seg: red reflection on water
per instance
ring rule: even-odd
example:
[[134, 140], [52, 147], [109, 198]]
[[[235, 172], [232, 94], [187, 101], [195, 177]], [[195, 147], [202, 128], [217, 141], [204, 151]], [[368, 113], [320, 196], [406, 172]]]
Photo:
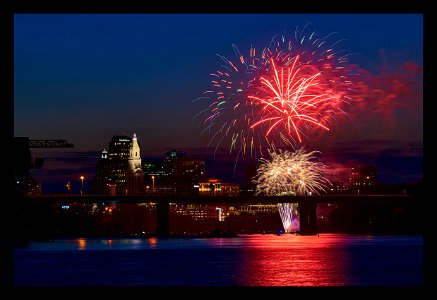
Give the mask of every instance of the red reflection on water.
[[317, 236], [301, 236], [290, 234], [285, 234], [280, 236], [272, 235], [268, 237], [264, 235], [260, 236], [247, 236], [247, 242], [253, 246], [243, 252], [241, 256], [241, 273], [238, 277], [245, 281], [238, 283], [239, 285], [252, 286], [334, 286], [347, 285], [352, 278], [348, 278], [347, 266], [349, 265], [350, 260], [346, 245], [341, 245], [345, 242], [329, 234]]
[[158, 239], [155, 237], [151, 237], [147, 239], [147, 240], [149, 244], [151, 249], [152, 249], [156, 248], [158, 243]]
[[78, 244], [79, 250], [85, 250], [86, 248], [87, 240], [83, 238], [80, 238], [76, 240], [77, 244]]

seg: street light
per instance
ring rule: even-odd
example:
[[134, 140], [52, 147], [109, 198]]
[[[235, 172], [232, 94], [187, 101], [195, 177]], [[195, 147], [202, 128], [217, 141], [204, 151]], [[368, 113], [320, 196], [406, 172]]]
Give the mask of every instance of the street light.
[[152, 192], [154, 192], [154, 181], [155, 177], [153, 176], [151, 176], [152, 180]]
[[81, 182], [81, 195], [83, 195], [84, 181], [84, 176], [80, 176]]

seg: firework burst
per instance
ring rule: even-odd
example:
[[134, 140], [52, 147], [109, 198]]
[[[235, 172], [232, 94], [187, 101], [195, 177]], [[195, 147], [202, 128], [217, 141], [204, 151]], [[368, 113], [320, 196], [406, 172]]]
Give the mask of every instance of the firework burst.
[[293, 152], [279, 149], [278, 151], [269, 150], [271, 158], [270, 160], [263, 158], [260, 159], [260, 164], [257, 171], [257, 175], [252, 179], [256, 186], [256, 195], [305, 195], [318, 194], [326, 191], [325, 189], [331, 184], [329, 180], [324, 177], [324, 173], [326, 168], [324, 164], [318, 161], [314, 161], [315, 155], [319, 151], [306, 152], [303, 147]]
[[[253, 181], [256, 185], [256, 195], [307, 195], [318, 194], [325, 191], [328, 186], [331, 185], [330, 181], [323, 176], [326, 169], [325, 165], [318, 161], [314, 161], [315, 155], [319, 151], [306, 152], [302, 147], [294, 152], [284, 151], [280, 150], [276, 151], [269, 151], [271, 158], [270, 160], [261, 158], [259, 167]], [[297, 203], [278, 203], [278, 209], [286, 234], [298, 230], [297, 213]]]
[[269, 78], [264, 76], [260, 77], [261, 84], [260, 88], [259, 96], [249, 96], [247, 97], [262, 106], [258, 111], [263, 112], [256, 117], [257, 121], [249, 127], [252, 129], [265, 124], [267, 128], [265, 132], [266, 137], [270, 136], [273, 129], [277, 129], [275, 133], [281, 132], [291, 137], [295, 136], [300, 144], [303, 141], [301, 136], [305, 129], [323, 129], [329, 131], [328, 123], [331, 113], [335, 114], [335, 109], [341, 96], [337, 94], [326, 93], [321, 80], [321, 72], [305, 75], [300, 73], [301, 68], [296, 67], [300, 56], [296, 56], [291, 67], [283, 67], [278, 70], [273, 58], [271, 59], [272, 71], [273, 75]]
[[334, 47], [341, 41], [329, 42], [331, 35], [320, 37], [314, 32], [306, 33], [306, 25], [302, 31], [298, 27], [290, 37], [285, 34], [273, 38], [261, 53], [252, 46], [246, 56], [233, 44], [236, 60], [231, 60], [219, 55], [223, 63], [220, 69], [211, 74], [211, 88], [196, 100], [208, 100], [208, 106], [199, 112], [195, 118], [203, 115], [204, 129], [202, 135], [207, 133], [211, 135], [208, 147], [215, 143], [216, 149], [226, 144], [230, 152], [235, 151], [242, 155], [249, 153], [251, 157], [263, 156], [263, 149], [282, 145], [280, 135], [285, 135], [297, 145], [302, 143], [304, 137], [316, 136], [318, 131], [327, 132], [339, 113], [344, 114], [343, 104], [349, 103], [351, 92], [347, 56], [341, 51], [334, 51]]

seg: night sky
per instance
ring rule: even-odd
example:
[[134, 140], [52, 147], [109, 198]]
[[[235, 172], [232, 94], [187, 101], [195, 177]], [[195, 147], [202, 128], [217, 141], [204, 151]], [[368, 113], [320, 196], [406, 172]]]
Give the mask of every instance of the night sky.
[[[310, 150], [318, 150], [339, 162], [358, 161], [377, 165], [380, 181], [394, 182], [417, 181], [423, 177], [423, 97], [422, 88], [423, 48], [423, 14], [162, 14], [15, 14], [14, 22], [14, 136], [27, 136], [31, 139], [65, 139], [75, 144], [74, 149], [32, 149], [32, 156], [45, 158], [44, 169], [32, 171], [33, 176], [43, 179], [43, 192], [52, 192], [67, 181], [78, 182], [80, 174], [92, 179], [101, 150], [107, 147], [113, 135], [136, 133], [141, 146], [141, 157], [161, 157], [167, 148], [186, 149], [188, 154], [203, 155], [210, 137], [200, 136], [205, 124], [192, 119], [200, 108], [192, 103], [212, 84], [209, 74], [220, 68], [221, 61], [216, 53], [235, 60], [233, 44], [245, 55], [252, 46], [258, 49], [265, 47], [273, 37], [306, 25], [323, 36], [333, 33], [333, 38], [340, 41], [335, 48], [346, 50], [350, 55], [348, 60], [369, 74], [369, 92], [375, 95], [372, 101], [351, 108], [350, 117], [317, 141], [307, 141], [305, 145]], [[235, 154], [222, 155], [232, 168], [235, 162]], [[232, 173], [233, 168], [222, 171]]]

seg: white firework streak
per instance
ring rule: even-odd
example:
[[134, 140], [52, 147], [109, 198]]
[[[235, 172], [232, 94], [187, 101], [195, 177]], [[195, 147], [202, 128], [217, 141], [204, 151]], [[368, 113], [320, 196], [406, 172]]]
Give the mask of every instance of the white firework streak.
[[[300, 148], [294, 152], [279, 149], [278, 151], [269, 150], [270, 160], [262, 158], [260, 160], [260, 165], [257, 171], [257, 175], [252, 179], [256, 186], [255, 195], [314, 195], [326, 192], [326, 188], [332, 183], [323, 176], [326, 169], [324, 164], [314, 160], [315, 154], [321, 152], [317, 151], [305, 152], [304, 148]], [[278, 203], [278, 208], [285, 231], [287, 233], [297, 230], [293, 224], [297, 216], [297, 203]]]
[[277, 207], [279, 212], [284, 229], [285, 234], [286, 233], [290, 233], [298, 231], [300, 230], [298, 219], [297, 221], [298, 216], [297, 209], [298, 208], [297, 203], [278, 203]]

